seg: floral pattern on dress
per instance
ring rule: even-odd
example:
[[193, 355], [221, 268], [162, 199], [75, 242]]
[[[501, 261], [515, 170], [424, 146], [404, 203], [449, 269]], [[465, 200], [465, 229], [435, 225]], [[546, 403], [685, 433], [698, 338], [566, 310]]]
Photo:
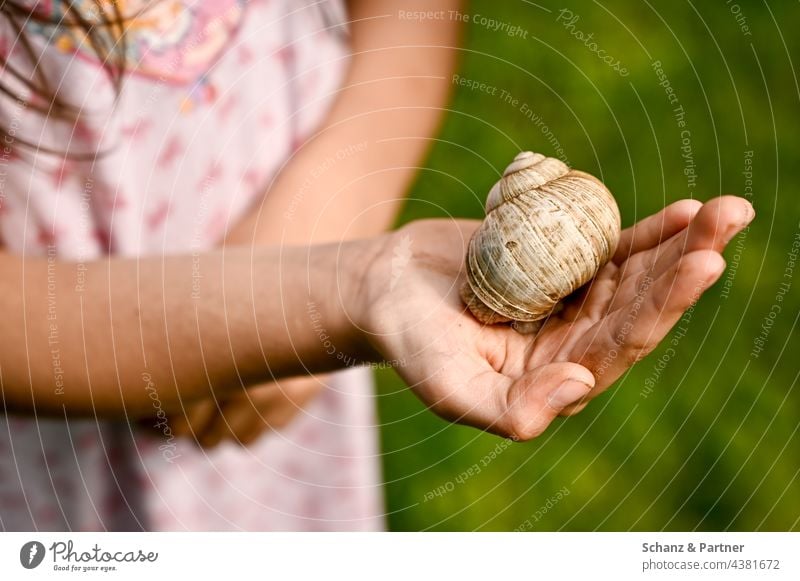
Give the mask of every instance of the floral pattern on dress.
[[[99, 3], [107, 19], [116, 18], [112, 7], [115, 3], [125, 20], [125, 44], [117, 42], [116, 27], [104, 26], [107, 42], [114, 43], [116, 51], [125, 46], [125, 68], [127, 73], [152, 77], [164, 82], [184, 83], [193, 81], [205, 73], [211, 65], [230, 45], [243, 20], [247, 5], [246, 0], [201, 0], [190, 2], [175, 0], [103, 0]], [[82, 58], [99, 62], [94, 49], [82, 28], [76, 25], [65, 25], [65, 13], [61, 2], [48, 1], [36, 3], [35, 9], [37, 15], [49, 21], [44, 23], [33, 19], [28, 20], [26, 24], [34, 33], [45, 34], [56, 48], [63, 53], [77, 54]], [[80, 0], [73, 3], [73, 9], [89, 22], [103, 23], [103, 17], [95, 0]]]

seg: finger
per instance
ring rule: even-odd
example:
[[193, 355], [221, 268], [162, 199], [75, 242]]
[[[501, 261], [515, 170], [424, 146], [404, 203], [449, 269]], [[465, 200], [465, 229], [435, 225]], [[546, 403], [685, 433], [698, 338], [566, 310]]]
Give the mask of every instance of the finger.
[[561, 314], [563, 320], [573, 322], [582, 316], [593, 320], [597, 320], [604, 315], [616, 292], [618, 287], [616, 272], [618, 268], [612, 261], [603, 266], [595, 278], [570, 297], [564, 301], [565, 307]]
[[246, 409], [246, 413], [240, 413], [238, 418], [234, 417], [231, 422], [234, 429], [236, 442], [245, 446], [251, 443], [266, 432], [282, 428], [289, 424], [301, 409], [302, 403], [298, 403], [295, 398], [302, 398], [309, 389], [304, 385], [294, 385], [291, 392], [287, 392], [283, 381], [279, 386], [272, 386], [262, 391], [257, 391], [251, 394], [250, 405]]
[[589, 403], [589, 399], [587, 397], [585, 400], [580, 402], [576, 404], [565, 407], [559, 415], [562, 417], [571, 417], [576, 415], [582, 411], [587, 407]]
[[246, 392], [236, 395], [227, 403], [219, 416], [215, 418], [202, 442], [203, 446], [212, 447], [225, 440], [230, 440], [242, 445], [249, 445], [265, 432], [280, 429], [288, 425], [309, 401], [321, 392], [324, 384], [325, 376], [317, 377], [303, 377], [284, 379], [279, 383], [270, 383], [249, 388]]
[[169, 425], [171, 426], [172, 432], [176, 437], [182, 438], [191, 436], [191, 432], [189, 428], [189, 424], [185, 414], [176, 413], [168, 416]]
[[176, 414], [174, 418], [174, 424], [173, 431], [179, 436], [183, 436], [198, 441], [204, 432], [208, 427], [211, 421], [218, 412], [218, 407], [217, 403], [212, 397], [193, 404], [187, 407], [184, 414]]
[[570, 406], [581, 405], [595, 384], [595, 378], [588, 369], [578, 364], [567, 362], [561, 362], [544, 365], [526, 373], [512, 384], [508, 392], [505, 413], [502, 420], [505, 432], [515, 439], [529, 440], [542, 434], [555, 418]]
[[752, 205], [745, 199], [733, 196], [721, 196], [706, 203], [700, 210], [684, 232], [670, 240], [663, 252], [655, 253], [652, 265], [652, 269], [655, 276], [659, 276], [684, 254], [703, 249], [714, 250], [721, 253], [728, 242], [752, 220], [755, 215]]
[[409, 385], [430, 409], [447, 421], [471, 426], [510, 439], [527, 440], [538, 436], [566, 406], [578, 401], [590, 391], [594, 381], [592, 374], [582, 366], [568, 362], [550, 363], [510, 377], [493, 369], [487, 362], [467, 357], [462, 354], [448, 360], [438, 373], [431, 373], [425, 381], [417, 383], [410, 381]]
[[247, 430], [252, 422], [256, 421], [263, 422], [259, 415], [252, 397], [247, 392], [233, 396], [228, 399], [220, 411], [213, 419], [199, 440], [200, 444], [206, 448], [213, 448], [225, 440], [232, 440], [239, 443], [239, 434]]
[[669, 248], [654, 261], [653, 271], [655, 276], [659, 276], [684, 254], [706, 249], [721, 253], [729, 241], [751, 221], [755, 215], [752, 205], [745, 199], [733, 196], [723, 196], [714, 199], [705, 204], [686, 230], [684, 237], [677, 237]]
[[694, 199], [685, 199], [670, 204], [661, 211], [642, 220], [622, 232], [618, 246], [613, 259], [616, 264], [620, 264], [633, 255], [651, 248], [684, 229], [691, 221], [704, 204]]
[[611, 306], [612, 310], [630, 300], [641, 285], [643, 277], [656, 278], [660, 276], [685, 254], [704, 249], [709, 249], [721, 253], [726, 245], [733, 237], [750, 223], [755, 215], [753, 208], [745, 199], [732, 196], [723, 196], [712, 200], [705, 204], [692, 221], [688, 228], [659, 247], [636, 257], [623, 267], [626, 273], [622, 274], [619, 289]]
[[244, 446], [248, 446], [257, 441], [268, 432], [274, 431], [289, 424], [296, 414], [286, 414], [285, 418], [281, 424], [276, 426], [269, 422], [263, 415], [257, 416], [246, 426], [237, 431], [237, 437], [239, 445]]
[[610, 385], [630, 367], [652, 351], [682, 316], [685, 310], [695, 303], [703, 292], [717, 280], [724, 270], [726, 262], [718, 252], [711, 250], [699, 250], [685, 255], [655, 281], [645, 281], [642, 290], [630, 304], [616, 311], [588, 332], [576, 346], [571, 355], [595, 374], [597, 383], [590, 397], [594, 397]]

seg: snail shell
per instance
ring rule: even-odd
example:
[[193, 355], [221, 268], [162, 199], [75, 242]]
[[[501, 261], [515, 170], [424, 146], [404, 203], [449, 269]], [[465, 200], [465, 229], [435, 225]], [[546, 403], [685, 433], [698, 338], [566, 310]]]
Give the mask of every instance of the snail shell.
[[469, 242], [466, 264], [467, 280], [461, 290], [461, 298], [479, 321], [488, 324], [512, 321], [531, 322], [545, 318], [554, 310], [562, 299], [592, 279], [603, 265], [614, 255], [620, 234], [620, 214], [614, 198], [601, 181], [586, 173], [571, 169], [560, 160], [529, 152], [521, 152], [490, 191], [486, 203], [486, 217]]

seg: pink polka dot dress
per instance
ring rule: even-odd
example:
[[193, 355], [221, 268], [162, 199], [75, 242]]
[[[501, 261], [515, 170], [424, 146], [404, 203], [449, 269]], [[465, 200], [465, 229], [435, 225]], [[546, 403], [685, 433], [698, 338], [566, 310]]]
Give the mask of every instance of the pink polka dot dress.
[[[141, 9], [126, 39], [126, 75], [118, 96], [100, 61], [74, 28], [52, 26], [60, 19], [60, 2], [35, 2], [45, 21], [21, 19], [44, 74], [66, 102], [82, 109], [78, 123], [51, 119], [10, 97], [0, 96], [0, 119], [11, 134], [40, 148], [0, 148], [0, 240], [6, 252], [87, 262], [109, 255], [134, 257], [205, 251], [214, 248], [249, 209], [293, 150], [318, 127], [332, 101], [347, 64], [347, 39], [342, 8], [338, 3], [283, 0], [213, 0], [138, 2], [121, 2], [123, 9]], [[229, 443], [205, 451], [191, 441], [163, 438], [154, 430], [143, 430], [134, 422], [52, 419], [0, 414], [0, 530], [380, 530], [384, 527], [373, 389], [368, 370], [354, 369], [334, 375], [324, 392], [307, 406], [284, 431], [266, 433], [248, 448]], [[18, 41], [13, 24], [0, 19], [0, 51], [17, 71], [32, 71], [31, 58]], [[4, 73], [4, 83], [27, 97], [25, 83]], [[73, 4], [90, 15], [94, 1], [80, 0]], [[72, 157], [44, 152], [70, 150]]]

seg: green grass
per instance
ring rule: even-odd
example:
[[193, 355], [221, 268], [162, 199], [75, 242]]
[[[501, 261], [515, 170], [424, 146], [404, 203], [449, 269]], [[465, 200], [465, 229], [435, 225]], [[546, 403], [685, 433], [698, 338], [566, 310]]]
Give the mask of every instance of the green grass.
[[[494, 96], [458, 87], [443, 129], [406, 207], [401, 221], [442, 216], [481, 217], [483, 197], [508, 161], [522, 148], [553, 155], [558, 142], [571, 165], [600, 175], [618, 199], [625, 226], [684, 196], [705, 200], [722, 193], [744, 193], [744, 151], [753, 151], [753, 201], [759, 215], [751, 228], [728, 248], [730, 292], [720, 282], [707, 293], [694, 310], [686, 332], [647, 398], [642, 392], [665, 349], [656, 350], [578, 417], [557, 423], [540, 440], [505, 448], [483, 467], [480, 461], [503, 440], [439, 420], [419, 403], [392, 371], [379, 372], [384, 470], [392, 530], [511, 530], [526, 523], [531, 530], [783, 530], [800, 528], [800, 395], [797, 388], [800, 341], [795, 331], [800, 310], [800, 263], [790, 278], [783, 278], [792, 241], [800, 233], [798, 107], [797, 79], [788, 55], [800, 62], [800, 42], [792, 27], [800, 18], [798, 3], [738, 2], [752, 35], [745, 36], [726, 3], [656, 3], [657, 12], [640, 2], [576, 3], [569, 8], [581, 18], [575, 25], [631, 72], [626, 78], [613, 71], [556, 20], [561, 3], [477, 2], [468, 10], [527, 29], [527, 39], [508, 36], [475, 23], [467, 25], [460, 75], [506, 90], [520, 101], [516, 107]], [[651, 64], [659, 59], [684, 111], [698, 180], [692, 189], [684, 173], [680, 128]], [[759, 358], [750, 353], [782, 281], [793, 281]], [[526, 102], [552, 131], [553, 141], [519, 111]], [[441, 485], [450, 490], [425, 502], [426, 494]], [[481, 470], [465, 480], [457, 477], [476, 463]], [[564, 486], [570, 493], [542, 510]], [[741, 256], [737, 266], [731, 262], [738, 242]]]

